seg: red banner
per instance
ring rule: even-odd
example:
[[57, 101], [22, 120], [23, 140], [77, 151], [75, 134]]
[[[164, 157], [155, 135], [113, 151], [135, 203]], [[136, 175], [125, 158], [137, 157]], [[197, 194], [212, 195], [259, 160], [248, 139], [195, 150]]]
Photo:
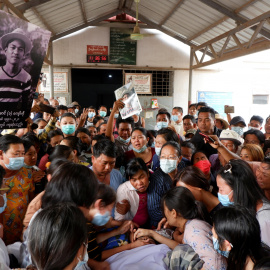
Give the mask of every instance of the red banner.
[[108, 46], [91, 45], [87, 45], [87, 54], [90, 55], [108, 55]]

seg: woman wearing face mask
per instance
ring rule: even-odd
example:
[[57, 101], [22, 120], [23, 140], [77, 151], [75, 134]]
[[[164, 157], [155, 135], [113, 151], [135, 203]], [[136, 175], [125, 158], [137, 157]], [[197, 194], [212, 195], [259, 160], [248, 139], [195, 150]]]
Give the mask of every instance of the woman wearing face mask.
[[[75, 206], [71, 204], [58, 204], [53, 206], [48, 207], [39, 213], [37, 215], [31, 224], [29, 232], [29, 251], [31, 255], [32, 261], [34, 263], [38, 270], [53, 269], [82, 269], [83, 264], [86, 264], [88, 260], [87, 251], [87, 231], [85, 222], [85, 218], [81, 211]], [[55, 222], [57, 219], [57, 225]]]
[[269, 235], [270, 225], [270, 204], [264, 195], [257, 182], [252, 170], [249, 165], [245, 161], [241, 160], [232, 160], [226, 165], [219, 170], [217, 177], [217, 185], [219, 189], [218, 198], [223, 206], [228, 206], [234, 204], [238, 204], [247, 208], [253, 215], [257, 217], [261, 230], [261, 235], [262, 241], [269, 245], [270, 245], [270, 239]]
[[211, 164], [208, 159], [206, 154], [205, 153], [201, 151], [198, 151], [194, 153], [191, 158], [191, 164], [196, 167], [200, 169], [204, 174], [206, 178], [209, 182], [210, 184], [213, 188], [214, 192], [217, 192], [217, 189], [216, 180], [214, 176], [211, 172]]
[[64, 137], [73, 136], [75, 136], [76, 124], [76, 117], [71, 113], [66, 113], [61, 116], [60, 126], [62, 131], [64, 135]]
[[176, 133], [172, 129], [168, 128], [163, 128], [157, 131], [157, 135], [155, 139], [155, 154], [153, 157], [153, 165], [152, 170], [154, 171], [160, 167], [160, 162], [159, 158], [162, 146], [166, 143], [170, 141], [173, 141], [179, 144], [180, 142], [179, 138]]
[[14, 135], [5, 135], [0, 138], [0, 165], [4, 168], [6, 173], [4, 180], [5, 186], [10, 188], [7, 194], [7, 207], [3, 214], [3, 224], [5, 233], [4, 240], [6, 244], [11, 244], [17, 241], [20, 241], [20, 237], [22, 232], [23, 227], [22, 222], [24, 216], [28, 205], [34, 196], [34, 186], [31, 172], [24, 168], [24, 158], [25, 152], [22, 140]]
[[139, 229], [134, 233], [134, 239], [135, 239], [141, 236], [150, 236], [160, 243], [168, 245], [173, 250], [179, 243], [190, 245], [204, 262], [203, 269], [213, 269], [217, 270], [226, 269], [226, 260], [219, 254], [215, 252], [212, 240], [210, 235], [212, 227], [211, 225], [204, 221], [205, 215], [201, 206], [195, 199], [191, 192], [187, 188], [181, 187], [175, 187], [167, 192], [162, 199], [162, 205], [163, 211], [169, 225], [177, 228], [173, 235], [174, 240], [171, 240], [151, 230]]
[[244, 207], [237, 206], [233, 207], [226, 207], [217, 211], [214, 217], [214, 225], [212, 229], [213, 237], [212, 235], [215, 250], [227, 258], [228, 268], [226, 269], [243, 270], [252, 270], [255, 263], [264, 257], [269, 256], [270, 252], [270, 248], [262, 244], [260, 234], [260, 226], [254, 215]]
[[149, 137], [147, 133], [147, 130], [143, 128], [136, 128], [132, 130], [131, 137], [131, 142], [133, 149], [125, 153], [125, 158], [126, 162], [128, 162], [132, 159], [136, 157], [136, 158], [140, 158], [144, 160], [145, 164], [150, 168], [152, 168], [152, 162], [153, 156], [155, 153], [155, 149], [148, 146]]
[[46, 178], [44, 180], [45, 172], [41, 170], [36, 166], [37, 160], [37, 152], [34, 146], [34, 145], [35, 144], [28, 140], [23, 140], [24, 148], [25, 148], [24, 167], [31, 171], [33, 182], [34, 180], [35, 188], [35, 194], [37, 194], [44, 190], [46, 183], [47, 183]]
[[38, 166], [42, 171], [45, 171], [46, 169], [46, 164], [48, 161], [49, 156], [52, 152], [54, 150], [55, 146], [60, 144], [60, 143], [63, 139], [64, 138], [63, 134], [61, 130], [53, 130], [48, 133], [47, 142], [48, 145], [47, 152], [41, 159]]
[[192, 193], [196, 200], [201, 202], [205, 205], [210, 216], [212, 218], [214, 214], [218, 209], [222, 208], [222, 204], [219, 202], [218, 198], [211, 193], [210, 189], [210, 185], [208, 181], [203, 173], [199, 168], [193, 166], [189, 166], [185, 168], [176, 176], [175, 181], [175, 185], [178, 186], [182, 186], [188, 188]]

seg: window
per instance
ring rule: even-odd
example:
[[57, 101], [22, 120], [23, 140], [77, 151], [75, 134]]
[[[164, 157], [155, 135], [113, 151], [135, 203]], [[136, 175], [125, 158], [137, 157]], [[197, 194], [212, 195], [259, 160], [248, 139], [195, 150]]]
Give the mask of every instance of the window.
[[[173, 94], [173, 71], [165, 71], [153, 70], [155, 71], [147, 70], [124, 70], [125, 73], [151, 73], [152, 75], [152, 94], [150, 95], [157, 96], [172, 96]], [[142, 96], [141, 94], [138, 96]], [[144, 94], [144, 96], [146, 95], [148, 94]]]
[[253, 104], [268, 104], [269, 96], [270, 95], [253, 95]]

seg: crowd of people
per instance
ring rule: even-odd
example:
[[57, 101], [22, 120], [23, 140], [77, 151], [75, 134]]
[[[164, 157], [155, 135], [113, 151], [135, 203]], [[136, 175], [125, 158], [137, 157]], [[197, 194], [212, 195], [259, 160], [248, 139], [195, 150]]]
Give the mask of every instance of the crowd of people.
[[[253, 115], [248, 123], [240, 116], [227, 115], [226, 120], [204, 102], [190, 105], [186, 116], [180, 106], [170, 109], [160, 108], [157, 113], [155, 126], [151, 131], [145, 128], [147, 121], [140, 114], [124, 119], [119, 115], [125, 105], [122, 99], [116, 100], [109, 114], [106, 106], [82, 108], [76, 101], [67, 106], [61, 104], [55, 99], [47, 100], [40, 94], [33, 104], [31, 116], [27, 121], [27, 128], [2, 130], [0, 140], [0, 270], [22, 268], [44, 270], [95, 269], [165, 269], [246, 270], [270, 269], [270, 115], [264, 120], [261, 116]], [[51, 107], [53, 113], [41, 111], [41, 103]]]

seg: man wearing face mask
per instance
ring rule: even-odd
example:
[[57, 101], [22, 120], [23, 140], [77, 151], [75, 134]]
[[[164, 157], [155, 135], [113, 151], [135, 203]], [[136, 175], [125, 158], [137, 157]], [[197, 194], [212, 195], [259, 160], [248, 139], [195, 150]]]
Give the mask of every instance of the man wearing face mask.
[[174, 107], [172, 111], [171, 117], [172, 123], [172, 125], [175, 129], [178, 135], [183, 136], [184, 131], [183, 122], [183, 111], [182, 107]]
[[105, 105], [100, 105], [102, 106], [99, 106], [98, 112], [99, 116], [100, 116], [105, 120], [107, 121], [108, 119], [109, 118], [105, 116], [107, 116], [107, 109]]
[[3, 224], [5, 233], [4, 240], [6, 244], [11, 244], [17, 241], [20, 241], [20, 237], [23, 229], [22, 219], [23, 220], [28, 204], [34, 196], [34, 187], [31, 172], [23, 167], [24, 163], [24, 158], [25, 150], [21, 139], [13, 135], [5, 135], [0, 138], [0, 165], [4, 168], [6, 173], [4, 180], [4, 185], [10, 189], [7, 196], [7, 207], [3, 214]]
[[237, 117], [233, 117], [230, 122], [230, 126], [229, 128], [237, 133], [241, 136], [243, 135], [244, 131], [244, 129], [246, 126], [245, 120], [240, 116], [235, 116]]
[[248, 128], [249, 130], [252, 129], [262, 130], [262, 127], [264, 119], [260, 116], [256, 115], [253, 115], [250, 120], [249, 125], [248, 123]]
[[132, 117], [127, 118], [123, 119], [118, 115], [116, 122], [117, 131], [119, 136], [115, 139], [113, 135], [113, 124], [116, 112], [120, 110], [119, 109], [123, 108], [125, 104], [122, 101], [122, 99], [120, 99], [116, 101], [115, 100], [114, 105], [111, 114], [108, 121], [106, 133], [106, 137], [110, 138], [111, 141], [114, 142], [117, 147], [122, 149], [123, 153], [133, 149], [131, 144], [130, 142], [131, 136], [131, 132], [134, 127], [134, 121]]
[[171, 122], [171, 116], [169, 112], [165, 109], [160, 109], [156, 116], [156, 125], [155, 130], [160, 130], [162, 128], [167, 128], [168, 126]]

